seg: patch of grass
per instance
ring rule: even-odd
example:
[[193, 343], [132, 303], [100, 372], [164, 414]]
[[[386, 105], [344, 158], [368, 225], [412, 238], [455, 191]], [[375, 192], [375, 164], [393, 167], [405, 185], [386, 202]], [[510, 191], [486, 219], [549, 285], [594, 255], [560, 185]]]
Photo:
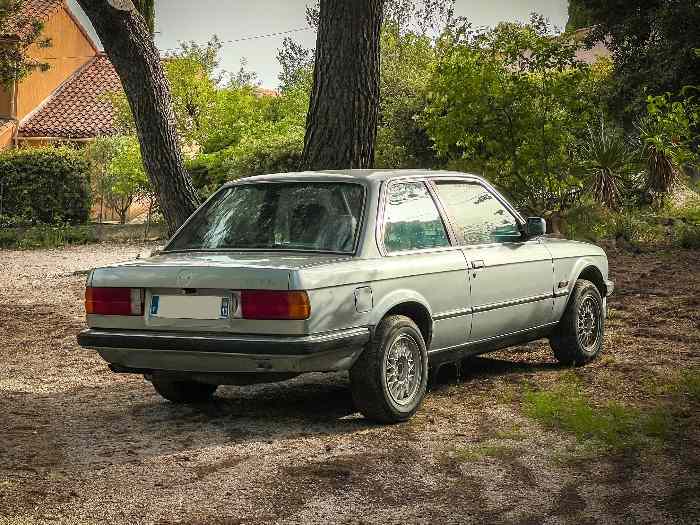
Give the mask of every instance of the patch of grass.
[[674, 241], [677, 246], [687, 249], [700, 249], [700, 226], [696, 224], [681, 224], [674, 227]]
[[652, 376], [644, 376], [640, 380], [644, 390], [652, 395], [665, 395], [674, 394], [677, 396], [685, 397], [690, 401], [696, 403], [700, 402], [700, 370], [690, 369], [681, 372], [674, 377], [670, 379], [666, 377]]
[[505, 384], [494, 392], [493, 395], [494, 398], [498, 404], [511, 404], [519, 398], [519, 391], [514, 385], [510, 384]]
[[672, 414], [662, 409], [650, 409], [644, 410], [626, 406], [613, 402], [600, 406], [592, 404], [580, 391], [578, 383], [565, 376], [563, 381], [554, 389], [526, 392], [523, 401], [523, 408], [526, 414], [547, 426], [573, 433], [580, 442], [592, 441], [610, 449], [617, 450], [656, 444], [665, 441], [674, 424]]
[[600, 449], [595, 442], [590, 442], [577, 443], [573, 446], [566, 446], [564, 449], [553, 452], [551, 459], [553, 463], [560, 465], [574, 465], [583, 462], [589, 462], [596, 459], [600, 456]]
[[693, 403], [700, 403], [700, 370], [687, 370], [682, 372], [679, 380], [677, 384], [677, 391], [679, 394], [687, 396]]
[[477, 461], [486, 457], [500, 459], [508, 459], [516, 456], [520, 453], [511, 447], [505, 445], [491, 444], [481, 444], [469, 447], [457, 447], [454, 452], [455, 459], [461, 462], [470, 462]]
[[528, 435], [523, 431], [521, 425], [515, 424], [508, 427], [496, 430], [495, 434], [496, 438], [506, 440], [520, 441], [524, 440]]

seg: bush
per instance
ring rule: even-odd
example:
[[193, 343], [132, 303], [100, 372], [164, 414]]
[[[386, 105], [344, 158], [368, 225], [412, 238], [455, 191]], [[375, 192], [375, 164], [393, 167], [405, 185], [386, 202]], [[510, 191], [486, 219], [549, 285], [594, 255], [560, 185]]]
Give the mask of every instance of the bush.
[[621, 212], [615, 212], [593, 202], [584, 202], [570, 210], [566, 216], [567, 226], [566, 231], [567, 237], [578, 240], [596, 242], [602, 239], [622, 239], [634, 245], [645, 245], [658, 244], [667, 239], [667, 233], [665, 227], [660, 223], [658, 218], [649, 211], [637, 210], [625, 210]]
[[681, 223], [674, 226], [674, 241], [677, 246], [687, 249], [700, 249], [700, 225], [696, 224]]
[[261, 174], [290, 172], [299, 170], [301, 164], [303, 140], [298, 140], [296, 136], [290, 138], [273, 136], [266, 140], [251, 140], [242, 145], [207, 154], [201, 154], [189, 160], [186, 166], [200, 195], [205, 198], [226, 182], [243, 177]]
[[610, 221], [601, 225], [602, 237], [619, 239], [621, 238], [634, 244], [657, 244], [663, 241], [666, 237], [666, 233], [663, 227], [659, 225], [655, 217], [641, 212], [625, 211], [618, 214], [613, 214]]
[[80, 153], [71, 148], [44, 148], [11, 150], [0, 154], [0, 183], [3, 187], [0, 209], [0, 218], [3, 226], [46, 224], [80, 224], [88, 221], [90, 210], [90, 199], [88, 165]]
[[298, 142], [291, 138], [282, 137], [281, 139], [264, 144], [255, 144], [238, 158], [232, 167], [232, 178], [271, 173], [285, 173], [299, 170], [301, 163], [303, 142]]
[[94, 228], [90, 226], [81, 226], [61, 225], [55, 226], [43, 225], [26, 228], [10, 228], [0, 229], [0, 248], [21, 249], [50, 248], [56, 248], [71, 244], [86, 244], [98, 241]]
[[674, 244], [679, 247], [689, 249], [700, 249], [700, 199], [697, 194], [691, 192], [684, 202], [671, 206], [667, 213], [669, 217], [668, 222], [671, 227], [671, 232]]
[[607, 233], [608, 227], [606, 226], [612, 213], [599, 204], [588, 200], [569, 210], [566, 216], [566, 236], [571, 239], [593, 242], [597, 242], [601, 237]]

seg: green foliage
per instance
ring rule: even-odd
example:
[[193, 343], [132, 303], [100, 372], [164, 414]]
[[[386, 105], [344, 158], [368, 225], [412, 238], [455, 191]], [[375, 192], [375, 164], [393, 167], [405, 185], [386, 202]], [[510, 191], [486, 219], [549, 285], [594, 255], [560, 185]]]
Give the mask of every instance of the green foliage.
[[282, 93], [306, 81], [305, 77], [310, 77], [312, 73], [314, 60], [314, 55], [313, 50], [305, 48], [299, 43], [289, 37], [285, 37], [280, 48], [277, 53], [277, 59], [282, 70], [278, 76], [280, 83], [280, 89]]
[[421, 116], [427, 104], [427, 89], [430, 78], [430, 72], [436, 60], [436, 50], [430, 36], [408, 32], [401, 32], [398, 23], [386, 23], [382, 31], [381, 40], [380, 111], [376, 147], [376, 156], [375, 165], [379, 168], [410, 168], [431, 167], [438, 162], [432, 143], [420, 121]]
[[85, 244], [97, 242], [97, 237], [94, 230], [91, 226], [52, 225], [40, 225], [27, 228], [8, 228], [0, 229], [0, 248], [19, 249], [56, 248], [74, 244]]
[[576, 60], [578, 44], [571, 35], [554, 36], [550, 25], [540, 17], [534, 15], [529, 24], [504, 23], [492, 30], [472, 30], [469, 25], [458, 31], [447, 32], [439, 43], [439, 58], [430, 83], [431, 96], [425, 120], [428, 131], [441, 153], [449, 157], [451, 166], [475, 170], [490, 178], [515, 200], [517, 205], [536, 214], [549, 210], [564, 210], [572, 206], [582, 189], [575, 144], [587, 134], [587, 123], [600, 115], [596, 93], [605, 79], [605, 68], [592, 68]]
[[700, 85], [700, 58], [693, 52], [699, 43], [700, 12], [696, 0], [577, 0], [576, 4], [588, 13], [595, 26], [587, 39], [591, 43], [605, 39], [614, 56], [614, 75], [611, 81], [612, 85], [611, 104], [617, 114], [626, 117], [626, 124], [631, 124], [645, 110], [647, 94], [678, 93], [685, 85]]
[[86, 157], [90, 165], [91, 180], [95, 194], [100, 196], [110, 209], [119, 215], [121, 224], [126, 222], [129, 208], [137, 200], [153, 193], [144, 169], [138, 141], [134, 136], [118, 136], [97, 139], [86, 148]]
[[[166, 74], [170, 83], [177, 126], [184, 150], [192, 155], [185, 164], [202, 196], [206, 196], [225, 182], [236, 178], [260, 173], [292, 171], [298, 169], [302, 149], [311, 81], [310, 71], [290, 71], [288, 84], [279, 96], [263, 95], [253, 82], [255, 75], [242, 68], [234, 74], [217, 73], [220, 42], [215, 35], [205, 46], [191, 42], [182, 43], [180, 49], [168, 57], [165, 63]], [[133, 120], [127, 103], [122, 95], [112, 97], [122, 130], [129, 134], [134, 134]]]
[[619, 213], [613, 213], [607, 216], [605, 220], [601, 221], [596, 228], [600, 238], [623, 239], [635, 245], [644, 244], [656, 244], [663, 240], [665, 236], [665, 232], [652, 213], [629, 209]]
[[81, 154], [69, 148], [49, 148], [17, 149], [0, 153], [0, 184], [2, 196], [0, 207], [0, 223], [6, 226], [20, 226], [40, 224], [81, 224], [88, 220], [90, 208], [90, 197], [88, 171], [88, 166]]
[[680, 394], [688, 397], [693, 403], [700, 403], [700, 370], [694, 369], [683, 371], [677, 384], [677, 390]]
[[[436, 59], [435, 36], [456, 25], [454, 0], [439, 2], [432, 0], [387, 0], [384, 4], [384, 22], [381, 33], [380, 60], [380, 109], [375, 147], [375, 168], [430, 168], [442, 163], [421, 121], [427, 102], [430, 74]], [[290, 39], [285, 39], [278, 55], [282, 70], [280, 77], [283, 94], [289, 85], [298, 83], [299, 77], [311, 79], [313, 67], [313, 50], [305, 49]], [[316, 3], [307, 8], [307, 21], [313, 28], [317, 26], [320, 6]]]
[[0, 85], [7, 87], [13, 82], [21, 81], [35, 71], [46, 71], [50, 68], [49, 64], [28, 56], [28, 50], [32, 44], [44, 49], [52, 46], [51, 40], [41, 36], [43, 29], [43, 23], [35, 19], [29, 18], [22, 13], [22, 5], [25, 0], [0, 0], [0, 42]]
[[566, 215], [566, 229], [563, 233], [570, 239], [592, 242], [596, 242], [602, 238], [609, 234], [610, 229], [606, 224], [612, 216], [611, 212], [598, 203], [594, 202], [589, 198], [587, 198], [569, 210]]
[[261, 96], [248, 87], [237, 88], [229, 87], [221, 92], [220, 116], [214, 119], [219, 122], [219, 130], [212, 134], [203, 152], [187, 163], [196, 186], [206, 196], [223, 183], [240, 177], [266, 173], [295, 171], [299, 168], [305, 131], [305, 120], [309, 97], [309, 79], [303, 76], [297, 85], [290, 86], [278, 96]]
[[681, 180], [685, 165], [697, 166], [700, 159], [697, 149], [697, 131], [700, 127], [700, 104], [697, 99], [698, 87], [686, 87], [674, 101], [670, 94], [660, 96], [648, 96], [647, 101], [647, 112], [638, 125], [642, 153], [646, 162], [646, 188], [656, 200], [665, 195]]
[[469, 447], [461, 448], [456, 448], [454, 454], [456, 459], [461, 462], [473, 462], [478, 461], [484, 458], [507, 459], [513, 458], [519, 455], [519, 451], [508, 446], [504, 445], [477, 444]]
[[579, 0], [569, 0], [568, 5], [568, 21], [566, 27], [566, 31], [574, 31], [580, 29], [587, 28], [593, 25], [593, 21], [590, 13], [582, 4]]
[[547, 426], [573, 433], [580, 441], [591, 441], [613, 450], [652, 445], [667, 438], [672, 429], [673, 422], [670, 414], [663, 410], [641, 410], [613, 402], [601, 406], [593, 404], [581, 391], [581, 386], [574, 378], [565, 376], [560, 384], [551, 390], [531, 391], [524, 394], [523, 409], [526, 414]]
[[166, 76], [169, 80], [178, 132], [185, 148], [194, 145], [201, 145], [207, 140], [209, 131], [211, 127], [211, 109], [216, 105], [217, 89], [217, 79], [213, 77], [214, 71], [218, 64], [217, 55], [221, 47], [219, 40], [215, 35], [204, 47], [192, 42], [184, 42], [180, 44], [181, 48], [179, 52], [170, 56], [164, 63]]
[[639, 166], [638, 157], [625, 138], [619, 130], [611, 129], [610, 125], [601, 120], [599, 125], [588, 129], [588, 138], [582, 143], [580, 153], [585, 185], [594, 200], [614, 210], [619, 210], [623, 203], [623, 198], [630, 194], [630, 189], [635, 184], [634, 176]]
[[700, 249], [700, 225], [684, 224], [675, 225], [674, 232], [674, 240], [676, 245], [685, 249]]

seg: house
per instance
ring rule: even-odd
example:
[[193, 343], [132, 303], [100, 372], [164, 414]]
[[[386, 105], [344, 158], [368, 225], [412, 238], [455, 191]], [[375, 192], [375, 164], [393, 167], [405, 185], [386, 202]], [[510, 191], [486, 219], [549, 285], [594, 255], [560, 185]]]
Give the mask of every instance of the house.
[[[42, 36], [51, 39], [52, 46], [44, 48], [35, 44], [28, 50], [29, 56], [50, 65], [47, 71], [35, 71], [22, 81], [6, 87], [0, 87], [0, 150], [15, 146], [29, 146], [68, 142], [82, 142], [114, 133], [114, 116], [112, 104], [106, 94], [122, 90], [120, 81], [110, 61], [97, 47], [64, 0], [25, 0], [22, 7], [22, 18], [40, 20], [44, 25]], [[20, 27], [13, 30], [16, 34], [0, 35], [4, 39], [11, 38], [24, 29]]]
[[591, 47], [586, 46], [584, 42], [591, 28], [583, 28], [575, 31], [574, 36], [575, 41], [580, 43], [581, 46], [576, 53], [576, 59], [591, 66], [600, 59], [612, 59], [612, 53], [604, 41], [598, 41]]

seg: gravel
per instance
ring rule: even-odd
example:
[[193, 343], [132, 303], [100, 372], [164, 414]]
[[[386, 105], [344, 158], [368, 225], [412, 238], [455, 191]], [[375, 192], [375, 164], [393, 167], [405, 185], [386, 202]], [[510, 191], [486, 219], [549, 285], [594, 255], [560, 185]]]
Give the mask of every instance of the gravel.
[[[176, 406], [163, 401], [141, 377], [111, 374], [96, 353], [79, 349], [74, 336], [84, 325], [83, 295], [85, 272], [95, 266], [150, 254], [152, 245], [93, 245], [54, 250], [0, 252], [0, 523], [347, 523], [575, 523], [694, 523], [700, 516], [698, 412], [687, 415], [695, 431], [667, 448], [609, 454], [596, 452], [585, 459], [562, 460], [580, 447], [574, 436], [538, 425], [522, 413], [518, 392], [553, 384], [568, 371], [555, 364], [545, 341], [467, 362], [460, 378], [449, 378], [430, 393], [418, 415], [406, 425], [380, 426], [367, 423], [354, 411], [345, 374], [313, 374], [275, 385], [220, 388], [214, 402], [200, 406]], [[610, 255], [619, 294], [612, 301], [605, 356], [577, 373], [584, 379], [586, 392], [602, 403], [612, 400], [642, 405], [662, 402], [664, 394], [650, 394], [642, 379], [671, 377], [680, 367], [700, 367], [698, 252], [679, 251], [670, 254]], [[482, 443], [507, 447], [507, 453], [462, 462], [454, 450]], [[517, 427], [520, 435], [506, 436], [500, 430]]]

